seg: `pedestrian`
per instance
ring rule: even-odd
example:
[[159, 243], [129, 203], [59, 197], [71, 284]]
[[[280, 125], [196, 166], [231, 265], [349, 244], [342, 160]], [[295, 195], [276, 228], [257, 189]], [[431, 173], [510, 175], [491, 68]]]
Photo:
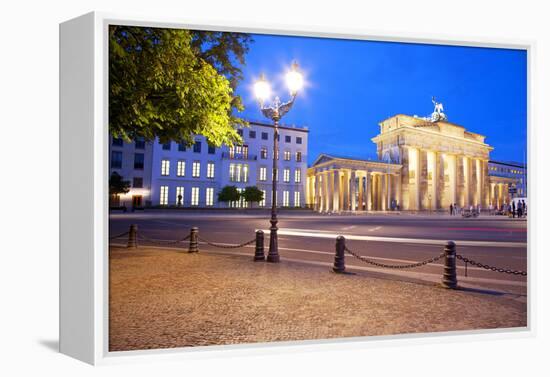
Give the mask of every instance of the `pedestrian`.
[[522, 205], [520, 200], [518, 200], [518, 218], [523, 217], [523, 205]]
[[454, 214], [457, 215], [458, 215], [458, 211], [456, 203], [453, 204]]
[[525, 201], [522, 198], [522, 207], [523, 213], [526, 217], [527, 215], [527, 209]]
[[[516, 212], [516, 208], [515, 203], [516, 202], [512, 201], [512, 217], [515, 218]], [[520, 209], [520, 205], [521, 205], [519, 201], [518, 204], [518, 216], [519, 218]]]
[[454, 210], [453, 205], [451, 202], [449, 209], [450, 207], [450, 215], [453, 216], [454, 214]]

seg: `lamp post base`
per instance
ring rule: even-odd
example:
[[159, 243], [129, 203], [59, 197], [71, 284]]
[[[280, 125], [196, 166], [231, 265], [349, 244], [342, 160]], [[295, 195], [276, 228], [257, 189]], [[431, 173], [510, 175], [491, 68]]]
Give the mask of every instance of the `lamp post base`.
[[278, 229], [276, 225], [277, 221], [277, 220], [272, 218], [272, 220], [270, 221], [272, 225], [270, 229], [270, 238], [269, 251], [266, 260], [268, 262], [274, 263], [278, 263], [280, 262], [280, 258], [278, 252], [278, 244], [277, 231]]

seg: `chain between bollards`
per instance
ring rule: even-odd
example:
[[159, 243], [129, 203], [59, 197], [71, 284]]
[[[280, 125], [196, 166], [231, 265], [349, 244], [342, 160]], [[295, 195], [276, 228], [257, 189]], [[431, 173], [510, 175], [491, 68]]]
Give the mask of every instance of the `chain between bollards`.
[[442, 283], [442, 287], [452, 289], [457, 289], [458, 283], [457, 284], [456, 261], [456, 244], [452, 241], [448, 241], [444, 249], [444, 269]]
[[192, 227], [190, 231], [188, 253], [194, 253], [199, 252], [198, 245], [198, 231], [199, 231], [198, 227]]
[[137, 248], [137, 225], [135, 224], [131, 224], [130, 227], [128, 234], [128, 239], [127, 248]]
[[339, 236], [336, 238], [335, 251], [335, 258], [334, 262], [333, 271], [336, 273], [344, 273], [345, 271], [345, 239], [343, 236]]
[[256, 239], [255, 250], [254, 261], [264, 261], [265, 259], [264, 244], [264, 232], [261, 230], [257, 230], [256, 233]]

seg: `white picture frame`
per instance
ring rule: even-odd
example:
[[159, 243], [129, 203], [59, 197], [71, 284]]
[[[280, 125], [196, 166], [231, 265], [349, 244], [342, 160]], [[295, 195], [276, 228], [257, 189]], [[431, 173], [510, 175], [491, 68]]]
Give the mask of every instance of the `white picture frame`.
[[[521, 49], [527, 52], [528, 74], [528, 162], [532, 161], [533, 152], [532, 99], [531, 101], [534, 41], [468, 39], [464, 40], [443, 36], [403, 34], [372, 33], [361, 30], [334, 29], [330, 31], [309, 27], [228, 23], [198, 24], [194, 21], [153, 17], [149, 19], [124, 15], [93, 12], [60, 24], [60, 352], [91, 364], [103, 364], [163, 358], [193, 358], [231, 356], [254, 353], [291, 352], [298, 347], [315, 350], [356, 347], [375, 347], [394, 342], [435, 342], [456, 340], [456, 335], [435, 334], [353, 338], [321, 341], [302, 341], [272, 344], [225, 346], [116, 352], [108, 352], [108, 188], [108, 106], [107, 91], [108, 43], [107, 32], [109, 24], [127, 24], [141, 26], [250, 32], [272, 34], [437, 44], [484, 47]], [[460, 332], [461, 340], [494, 339], [534, 336], [532, 283], [535, 279], [533, 265], [536, 259], [532, 249], [532, 234], [528, 235], [528, 329], [507, 329]], [[531, 198], [536, 201], [536, 191], [531, 190]], [[533, 179], [529, 176], [529, 187]]]

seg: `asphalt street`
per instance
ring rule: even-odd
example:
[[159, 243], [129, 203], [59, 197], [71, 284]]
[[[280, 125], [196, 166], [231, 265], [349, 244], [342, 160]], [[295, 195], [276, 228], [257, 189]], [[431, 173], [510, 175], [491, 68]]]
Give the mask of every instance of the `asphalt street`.
[[[527, 221], [523, 219], [511, 219], [501, 216], [485, 216], [469, 219], [441, 214], [423, 215], [395, 214], [323, 215], [302, 211], [282, 211], [279, 215], [279, 252], [283, 260], [330, 266], [334, 259], [335, 239], [339, 234], [345, 237], [348, 248], [379, 263], [395, 265], [417, 262], [439, 255], [448, 239], [456, 242], [458, 254], [486, 265], [515, 270], [527, 271]], [[201, 238], [215, 243], [238, 244], [253, 239], [255, 230], [262, 229], [265, 233], [266, 254], [269, 241], [269, 211], [237, 212], [217, 211], [207, 212], [176, 210], [149, 210], [135, 213], [110, 213], [110, 237], [115, 236], [128, 230], [130, 224], [137, 224], [139, 233], [148, 238], [160, 241], [156, 243], [140, 240], [141, 244], [152, 246], [186, 248], [187, 243], [169, 244], [168, 241], [181, 239], [187, 235], [192, 226], [198, 227]], [[457, 261], [459, 282], [465, 288], [490, 290], [496, 294], [503, 292], [516, 295], [518, 300], [526, 300], [527, 288], [527, 278], [523, 276], [495, 272], [472, 266], [465, 268], [464, 263]], [[385, 269], [367, 264], [346, 254], [346, 268], [350, 271], [369, 274], [387, 278], [435, 282], [441, 280], [442, 269], [441, 260], [428, 265], [412, 269]], [[233, 249], [223, 249], [200, 243], [200, 252], [215, 252], [254, 255], [254, 245]], [[112, 244], [124, 244], [124, 238], [110, 240]]]

